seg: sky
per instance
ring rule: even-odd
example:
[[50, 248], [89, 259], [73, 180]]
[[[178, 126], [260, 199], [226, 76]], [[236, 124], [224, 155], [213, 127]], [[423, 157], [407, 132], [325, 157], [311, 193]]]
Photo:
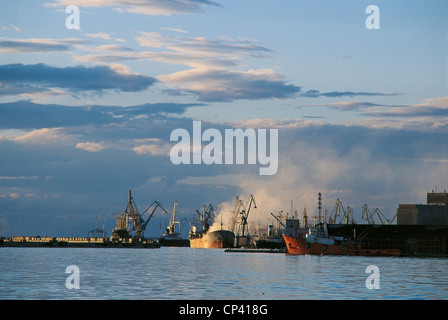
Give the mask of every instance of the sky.
[[[237, 196], [246, 201], [252, 193], [257, 205], [248, 219], [253, 225], [260, 221], [271, 223], [270, 213], [291, 212], [291, 203], [300, 214], [305, 208], [310, 216], [317, 215], [317, 193], [322, 192], [324, 206], [329, 216], [337, 199], [353, 209], [355, 220], [363, 224], [361, 213], [363, 204], [379, 209], [392, 221], [399, 203], [426, 203], [426, 191], [448, 189], [448, 6], [445, 0], [411, 1], [187, 0], [106, 1], [68, 0], [3, 0], [0, 12], [0, 236], [21, 235], [84, 236], [105, 218], [108, 236], [113, 227], [113, 213], [126, 209], [127, 191], [131, 190], [140, 212], [157, 199], [170, 212], [177, 199], [179, 219], [185, 220], [182, 231], [186, 234], [191, 216], [204, 204], [222, 204], [224, 216]], [[170, 140], [171, 131], [180, 128], [192, 132], [193, 120], [200, 120], [204, 129], [278, 129], [278, 169], [275, 175], [260, 176], [257, 164], [172, 164], [169, 151], [177, 143]], [[145, 235], [158, 236], [169, 219], [169, 214], [156, 212]], [[377, 5], [376, 29], [368, 28], [365, 23], [375, 13], [365, 10], [370, 5]], [[73, 5], [79, 8], [79, 28], [72, 28], [74, 12], [66, 9]]]

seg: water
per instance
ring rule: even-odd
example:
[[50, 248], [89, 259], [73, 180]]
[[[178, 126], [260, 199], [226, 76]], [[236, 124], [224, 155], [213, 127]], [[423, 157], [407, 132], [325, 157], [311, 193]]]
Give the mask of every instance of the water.
[[[318, 256], [290, 256], [283, 254], [255, 253], [225, 253], [223, 249], [163, 248], [157, 249], [34, 248], [0, 248], [0, 299], [158, 299], [219, 300], [223, 299], [248, 300], [279, 299], [283, 300], [298, 299], [448, 299], [448, 259], [428, 258]], [[70, 289], [66, 288], [66, 279], [72, 275], [65, 272], [68, 265], [77, 265], [80, 272], [80, 289]], [[365, 268], [370, 265], [376, 265], [379, 269], [379, 289], [366, 289], [366, 280], [369, 276]]]

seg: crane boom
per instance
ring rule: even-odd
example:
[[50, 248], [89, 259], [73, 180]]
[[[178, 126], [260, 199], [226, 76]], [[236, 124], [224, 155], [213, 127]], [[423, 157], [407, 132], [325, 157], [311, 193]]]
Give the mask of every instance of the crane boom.
[[282, 227], [286, 229], [286, 227], [275, 215], [271, 212], [270, 214], [280, 223]]
[[145, 210], [141, 216], [147, 212], [155, 203], [156, 205], [153, 209], [147, 220], [143, 225], [143, 229], [141, 230], [145, 230], [146, 228], [146, 227], [154, 214], [157, 208], [159, 207], [166, 213], [168, 213], [164, 208], [162, 204], [161, 203], [157, 201], [153, 201], [153, 203]]

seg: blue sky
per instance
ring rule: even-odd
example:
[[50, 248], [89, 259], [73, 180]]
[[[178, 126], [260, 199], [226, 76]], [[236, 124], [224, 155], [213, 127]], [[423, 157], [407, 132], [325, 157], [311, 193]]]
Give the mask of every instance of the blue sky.
[[[291, 198], [300, 212], [305, 205], [315, 211], [316, 193], [322, 191], [329, 211], [338, 197], [360, 212], [364, 203], [380, 208], [393, 218], [399, 202], [424, 202], [425, 192], [435, 188], [446, 189], [448, 170], [447, 126], [448, 118], [447, 38], [448, 30], [446, 1], [235, 1], [150, 0], [146, 1], [87, 1], [77, 0], [17, 1], [5, 0], [0, 6], [0, 212], [3, 234], [36, 233], [55, 235], [67, 232], [68, 217], [75, 217], [76, 230], [81, 236], [93, 227], [94, 216], [107, 215], [109, 231], [112, 227], [112, 212], [124, 209], [128, 189], [133, 189], [136, 200], [143, 207], [157, 198], [168, 208], [178, 199], [180, 214], [188, 217], [204, 203], [233, 202], [234, 197], [255, 195], [261, 216], [280, 210], [289, 211]], [[176, 128], [191, 129], [193, 119], [203, 121], [209, 128], [279, 128], [279, 172], [273, 177], [260, 177], [252, 165], [173, 166], [169, 160], [170, 132]], [[380, 30], [370, 30], [365, 27], [366, 6], [376, 4], [380, 10]], [[76, 4], [80, 9], [80, 30], [67, 29], [65, 7]], [[157, 235], [165, 217], [155, 218], [151, 232]]]

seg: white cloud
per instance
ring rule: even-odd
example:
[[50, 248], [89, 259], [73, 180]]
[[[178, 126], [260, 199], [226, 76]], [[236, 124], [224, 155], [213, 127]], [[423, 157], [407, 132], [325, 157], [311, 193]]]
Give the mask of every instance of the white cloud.
[[44, 128], [42, 129], [34, 130], [28, 133], [18, 137], [9, 139], [14, 141], [26, 144], [39, 145], [48, 145], [58, 143], [73, 143], [77, 136], [70, 134], [66, 133], [63, 128]]
[[107, 147], [102, 145], [98, 143], [92, 142], [82, 142], [76, 144], [76, 148], [91, 152], [98, 152], [107, 149]]
[[14, 31], [18, 32], [22, 32], [22, 30], [20, 28], [13, 24], [8, 25], [10, 26], [4, 26], [0, 27], [4, 30], [9, 31], [15, 30]]
[[283, 80], [283, 76], [277, 74], [272, 70], [266, 69], [243, 71], [210, 70], [204, 69], [192, 69], [163, 76], [158, 76], [160, 80], [170, 85], [177, 85], [180, 89], [179, 94], [183, 91], [189, 92], [198, 96], [199, 100], [206, 101], [231, 101], [237, 99], [249, 99], [254, 100], [258, 99], [281, 98], [293, 97], [301, 88], [287, 83]]
[[184, 34], [188, 32], [184, 30], [179, 28], [172, 28], [166, 27], [168, 28], [163, 28], [163, 30], [171, 31], [180, 33], [184, 33]]
[[86, 33], [86, 36], [94, 38], [100, 38], [106, 40], [112, 39], [111, 38], [110, 34], [103, 33], [99, 33], [93, 34], [88, 33], [87, 35]]
[[157, 61], [175, 65], [187, 65], [189, 69], [165, 75], [161, 75], [157, 78], [170, 87], [164, 92], [170, 95], [182, 95], [186, 93], [196, 95], [201, 101], [231, 101], [237, 99], [263, 99], [292, 97], [300, 91], [300, 87], [287, 83], [284, 76], [279, 74], [268, 68], [260, 69], [237, 70], [246, 66], [246, 58], [258, 59], [269, 59], [268, 53], [272, 51], [260, 45], [258, 41], [249, 39], [237, 39], [221, 38], [213, 40], [202, 37], [188, 37], [165, 35], [155, 32], [140, 32], [136, 39], [140, 46], [156, 49], [153, 51], [130, 52], [119, 46], [106, 46], [97, 47], [94, 51], [103, 51], [103, 53], [76, 57], [76, 61], [93, 62], [101, 64], [111, 64], [126, 60], [144, 60]]
[[65, 7], [71, 5], [76, 5], [82, 7], [116, 7], [116, 10], [120, 12], [126, 12], [147, 15], [153, 15], [151, 16], [160, 15], [169, 16], [175, 14], [186, 14], [199, 12], [203, 6], [208, 5], [222, 7], [217, 3], [210, 0], [147, 0], [143, 1], [139, 0], [54, 0], [54, 2], [44, 4], [49, 7]]
[[133, 148], [133, 151], [141, 155], [147, 154], [157, 156], [169, 155], [172, 145], [168, 143], [164, 143], [166, 144], [146, 144], [138, 146]]
[[[186, 37], [165, 35], [155, 32], [141, 32], [137, 39], [141, 47], [164, 48], [168, 51], [160, 52], [148, 52], [142, 53], [142, 56], [148, 56], [149, 58], [156, 59], [170, 63], [181, 63], [196, 68], [204, 67], [225, 68], [240, 65], [241, 61], [244, 57], [259, 58], [267, 59], [271, 50], [264, 47], [260, 46], [256, 40], [244, 39], [236, 39], [222, 38], [215, 40], [208, 39], [204, 37]], [[174, 58], [179, 61], [176, 62]]]

